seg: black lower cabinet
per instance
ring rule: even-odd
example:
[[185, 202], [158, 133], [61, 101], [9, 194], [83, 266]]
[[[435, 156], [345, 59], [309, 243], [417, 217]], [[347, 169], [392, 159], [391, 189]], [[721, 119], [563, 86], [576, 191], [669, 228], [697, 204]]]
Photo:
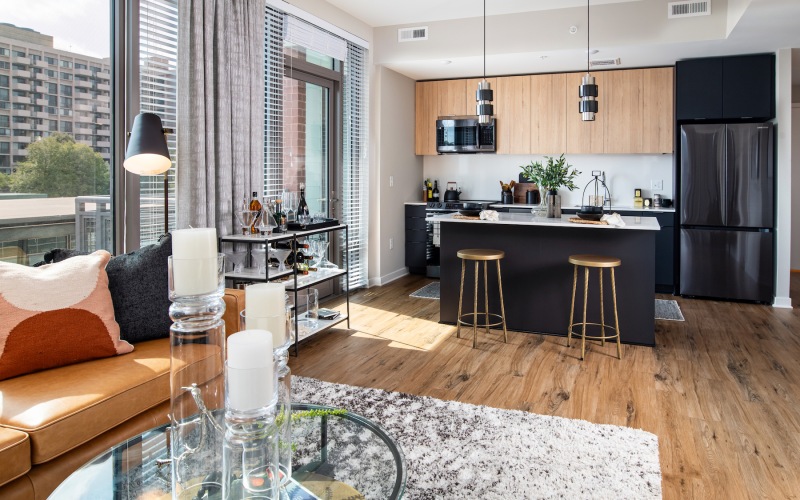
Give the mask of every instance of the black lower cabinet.
[[420, 274], [425, 275], [427, 268], [427, 234], [425, 218], [426, 214], [426, 207], [423, 205], [405, 205], [405, 264], [411, 274]]

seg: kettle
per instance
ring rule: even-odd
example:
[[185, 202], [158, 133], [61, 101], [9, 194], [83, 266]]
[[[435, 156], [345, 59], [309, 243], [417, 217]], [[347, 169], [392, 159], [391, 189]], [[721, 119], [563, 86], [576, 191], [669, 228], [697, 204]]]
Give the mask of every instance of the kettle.
[[461, 193], [461, 188], [457, 188], [455, 182], [447, 182], [447, 188], [444, 195], [444, 202], [453, 201], [458, 201]]

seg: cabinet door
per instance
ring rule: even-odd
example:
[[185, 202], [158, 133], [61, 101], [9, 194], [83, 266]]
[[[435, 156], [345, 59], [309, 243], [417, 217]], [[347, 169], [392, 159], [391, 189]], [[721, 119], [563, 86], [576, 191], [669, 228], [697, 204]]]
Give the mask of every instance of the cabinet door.
[[495, 113], [497, 120], [497, 153], [504, 154], [530, 154], [531, 127], [531, 103], [530, 76], [497, 77], [497, 85], [495, 93]]
[[566, 153], [573, 154], [598, 154], [604, 152], [604, 123], [609, 110], [605, 101], [606, 86], [604, 72], [596, 72], [591, 74], [594, 76], [599, 87], [598, 104], [598, 111], [594, 121], [582, 121], [579, 111], [579, 88], [584, 73], [567, 73], [565, 81], [565, 86], [567, 99], [566, 114]]
[[438, 99], [438, 116], [462, 116], [466, 114], [466, 102], [464, 97], [466, 93], [466, 80], [444, 80], [436, 82], [437, 95]]
[[674, 249], [675, 227], [675, 213], [669, 212], [658, 212], [654, 214], [658, 221], [661, 228], [655, 238], [655, 277], [656, 291], [663, 293], [672, 293], [674, 286]]
[[773, 54], [752, 55], [728, 57], [722, 58], [722, 78], [723, 82], [722, 103], [722, 117], [727, 119], [746, 118], [762, 119], [766, 120], [775, 117], [775, 59]]
[[530, 130], [531, 134], [530, 145], [530, 154], [536, 154], [559, 155], [567, 150], [566, 126], [567, 98], [566, 74], [531, 75], [530, 79], [531, 102], [530, 115]]
[[676, 62], [676, 120], [701, 119], [717, 119], [722, 117], [722, 97], [723, 81], [722, 58], [706, 58], [681, 61]]
[[415, 154], [420, 155], [436, 155], [436, 140], [435, 136], [436, 132], [435, 123], [438, 115], [437, 82], [417, 82], [416, 87], [415, 110], [416, 114], [415, 135]]
[[674, 150], [674, 69], [670, 67], [639, 70], [642, 74], [642, 138], [641, 153], [656, 153], [671, 154]]
[[604, 72], [602, 108], [597, 112], [604, 115], [604, 145], [603, 152], [613, 154], [637, 153], [641, 151], [642, 145], [642, 72], [638, 70], [620, 70]]
[[[465, 84], [464, 105], [464, 115], [476, 115], [476, 92], [478, 88], [478, 85], [484, 78], [474, 78], [472, 79], [467, 79], [463, 80]], [[497, 78], [486, 78], [487, 81], [494, 92], [494, 98], [493, 103], [495, 107], [495, 115], [497, 112]]]

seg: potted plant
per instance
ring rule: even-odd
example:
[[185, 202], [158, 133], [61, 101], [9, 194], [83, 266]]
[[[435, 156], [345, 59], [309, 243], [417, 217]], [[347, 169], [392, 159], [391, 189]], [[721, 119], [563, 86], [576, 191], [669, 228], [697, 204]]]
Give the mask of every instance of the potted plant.
[[564, 187], [572, 191], [578, 187], [573, 180], [582, 173], [567, 163], [563, 153], [557, 158], [545, 156], [546, 162], [543, 166], [541, 161], [533, 161], [529, 164], [521, 166], [523, 176], [530, 181], [536, 183], [542, 193], [542, 211], [546, 207], [548, 217], [560, 217], [560, 198], [557, 192], [557, 188]]

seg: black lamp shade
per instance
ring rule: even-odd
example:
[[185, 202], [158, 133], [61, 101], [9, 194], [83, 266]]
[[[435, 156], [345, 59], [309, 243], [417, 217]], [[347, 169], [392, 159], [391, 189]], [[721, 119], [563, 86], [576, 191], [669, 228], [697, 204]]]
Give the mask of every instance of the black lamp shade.
[[161, 120], [159, 116], [153, 113], [139, 113], [134, 120], [123, 165], [126, 170], [139, 175], [155, 175], [167, 171], [171, 165], [171, 160]]

